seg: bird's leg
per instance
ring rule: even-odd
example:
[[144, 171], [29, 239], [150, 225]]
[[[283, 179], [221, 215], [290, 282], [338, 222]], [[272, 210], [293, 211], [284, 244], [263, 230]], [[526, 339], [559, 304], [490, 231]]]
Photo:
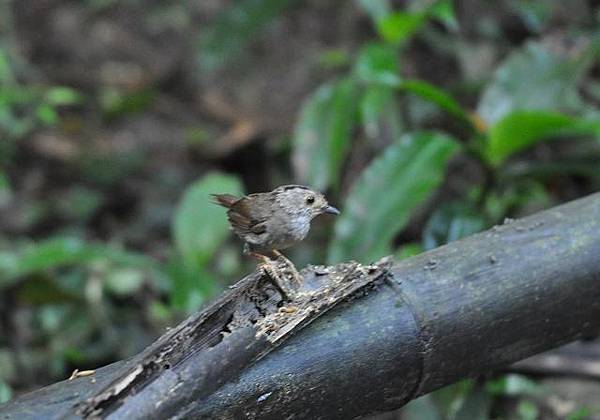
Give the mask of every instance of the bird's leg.
[[287, 266], [287, 270], [291, 276], [291, 280], [293, 281], [295, 288], [299, 287], [302, 283], [301, 277], [296, 268], [294, 264], [279, 251], [273, 248], [272, 253], [277, 257], [275, 258], [280, 259], [285, 262], [286, 266]]
[[285, 300], [292, 300], [294, 295], [294, 288], [290, 286], [285, 274], [281, 272], [276, 263], [267, 256], [256, 252], [251, 251], [245, 247], [244, 252], [249, 255], [260, 260], [262, 262], [259, 266], [269, 277], [274, 285], [282, 295]]

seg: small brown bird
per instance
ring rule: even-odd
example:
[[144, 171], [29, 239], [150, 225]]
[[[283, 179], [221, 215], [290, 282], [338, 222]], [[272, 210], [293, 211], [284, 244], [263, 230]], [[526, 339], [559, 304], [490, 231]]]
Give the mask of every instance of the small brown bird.
[[[269, 257], [273, 256], [284, 259], [294, 273], [298, 282], [299, 275], [291, 262], [281, 255], [279, 250], [287, 248], [304, 239], [309, 232], [311, 220], [318, 215], [327, 213], [336, 215], [340, 212], [334, 207], [329, 205], [323, 194], [313, 191], [307, 187], [299, 185], [285, 185], [277, 188], [270, 192], [251, 194], [240, 198], [230, 194], [213, 194], [216, 203], [228, 209], [227, 214], [229, 222], [234, 232], [245, 241], [244, 252], [261, 259], [267, 267], [263, 266], [272, 277], [281, 277]], [[286, 293], [286, 285], [280, 284], [283, 280], [273, 279], [282, 292]]]

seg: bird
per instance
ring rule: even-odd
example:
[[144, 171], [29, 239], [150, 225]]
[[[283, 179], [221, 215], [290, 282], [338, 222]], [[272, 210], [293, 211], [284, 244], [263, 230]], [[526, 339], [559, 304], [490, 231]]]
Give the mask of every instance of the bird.
[[227, 215], [230, 226], [234, 233], [244, 241], [244, 253], [256, 257], [262, 261], [262, 267], [269, 275], [285, 298], [290, 298], [294, 288], [281, 273], [271, 257], [283, 260], [290, 269], [294, 282], [299, 283], [300, 277], [295, 267], [280, 251], [290, 247], [303, 240], [307, 235], [310, 229], [310, 223], [316, 217], [322, 214], [340, 215], [340, 210], [330, 205], [323, 194], [302, 185], [282, 185], [269, 192], [254, 193], [240, 197], [230, 194], [210, 194], [214, 199], [214, 203], [227, 208]]

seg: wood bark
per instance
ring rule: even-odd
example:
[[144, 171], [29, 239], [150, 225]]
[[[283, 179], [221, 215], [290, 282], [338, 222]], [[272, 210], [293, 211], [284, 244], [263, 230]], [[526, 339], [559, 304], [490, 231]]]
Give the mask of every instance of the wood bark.
[[55, 418], [255, 418], [277, 419], [350, 418], [395, 409], [416, 397], [466, 377], [478, 375], [585, 336], [600, 331], [600, 194], [596, 194], [517, 221], [506, 220], [505, 224], [395, 264], [385, 259], [369, 266], [352, 262], [330, 267], [311, 265], [301, 272], [304, 279], [290, 302], [284, 302], [265, 274], [257, 272], [245, 278], [208, 308], [168, 331], [141, 354], [98, 370], [94, 376], [64, 381], [23, 396], [0, 408], [0, 419]]

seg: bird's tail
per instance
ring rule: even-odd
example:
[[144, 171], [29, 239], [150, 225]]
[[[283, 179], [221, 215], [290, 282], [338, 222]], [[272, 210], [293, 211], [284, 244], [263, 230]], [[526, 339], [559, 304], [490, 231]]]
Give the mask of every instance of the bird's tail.
[[213, 203], [220, 205], [226, 208], [232, 208], [230, 207], [239, 200], [239, 198], [233, 195], [229, 194], [212, 194], [210, 195], [214, 198]]

